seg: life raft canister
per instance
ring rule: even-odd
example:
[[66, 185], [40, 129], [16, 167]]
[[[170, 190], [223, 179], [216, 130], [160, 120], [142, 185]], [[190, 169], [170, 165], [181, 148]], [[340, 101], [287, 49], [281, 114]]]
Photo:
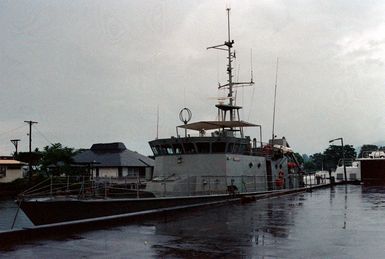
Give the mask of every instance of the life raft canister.
[[296, 163], [292, 162], [288, 162], [288, 164], [287, 164], [289, 169], [296, 168], [297, 167]]
[[284, 179], [280, 178], [277, 178], [275, 181], [276, 186], [278, 187], [282, 187], [284, 183]]
[[281, 171], [279, 171], [278, 177], [275, 181], [276, 186], [279, 187], [283, 187], [284, 183], [284, 173], [281, 169]]

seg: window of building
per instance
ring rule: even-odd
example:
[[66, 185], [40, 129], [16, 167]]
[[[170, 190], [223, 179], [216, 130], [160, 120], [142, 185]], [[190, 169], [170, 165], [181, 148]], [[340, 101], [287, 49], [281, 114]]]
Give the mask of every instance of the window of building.
[[145, 178], [145, 168], [137, 168], [139, 173], [139, 177], [141, 178]]
[[134, 177], [135, 175], [134, 168], [128, 168], [127, 171], [127, 176], [130, 177]]
[[6, 166], [0, 166], [0, 177], [5, 177], [6, 175]]
[[139, 175], [141, 178], [142, 176], [142, 174], [144, 178], [145, 174], [145, 171], [143, 170], [143, 175], [142, 173], [139, 168], [129, 167], [131, 168], [127, 168], [127, 177], [137, 177]]

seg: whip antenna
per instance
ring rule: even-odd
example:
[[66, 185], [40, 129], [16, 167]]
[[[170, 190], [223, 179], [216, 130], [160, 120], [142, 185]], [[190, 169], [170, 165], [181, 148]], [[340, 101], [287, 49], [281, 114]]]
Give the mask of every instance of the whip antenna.
[[250, 61], [251, 65], [250, 63], [251, 71], [250, 69], [251, 77], [250, 82], [253, 83], [254, 83], [253, 78], [253, 60], [252, 56], [253, 52], [252, 54], [252, 50], [251, 48], [250, 55]]
[[156, 132], [156, 139], [158, 139], [159, 135], [159, 105], [157, 105], [157, 117]]
[[278, 68], [279, 60], [277, 56], [276, 67], [275, 85], [274, 97], [273, 114], [273, 118], [272, 135], [272, 144], [274, 145], [275, 134], [274, 129], [275, 131], [275, 120], [276, 106], [276, 102], [277, 86], [278, 72]]

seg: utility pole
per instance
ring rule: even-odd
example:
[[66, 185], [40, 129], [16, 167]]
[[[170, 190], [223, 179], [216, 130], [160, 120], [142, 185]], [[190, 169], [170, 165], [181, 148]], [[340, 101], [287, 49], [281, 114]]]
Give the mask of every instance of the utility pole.
[[23, 121], [28, 124], [29, 124], [29, 155], [29, 170], [28, 175], [30, 180], [31, 180], [32, 174], [32, 162], [31, 164], [32, 156], [32, 126], [33, 124], [37, 124], [38, 122], [33, 121], [29, 120], [31, 121]]
[[18, 142], [21, 140], [19, 139], [14, 139], [10, 140], [15, 147], [15, 155], [13, 156], [17, 156], [18, 152]]
[[346, 170], [345, 157], [345, 150], [344, 146], [343, 139], [342, 137], [338, 138], [328, 141], [330, 142], [328, 143], [331, 143], [337, 140], [340, 140], [341, 142], [342, 149], [342, 153], [343, 167], [344, 171], [345, 185], [347, 182], [347, 174]]

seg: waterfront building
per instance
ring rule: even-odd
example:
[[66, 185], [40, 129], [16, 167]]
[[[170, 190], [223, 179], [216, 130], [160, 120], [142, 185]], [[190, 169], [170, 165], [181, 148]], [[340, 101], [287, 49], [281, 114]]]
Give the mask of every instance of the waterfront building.
[[138, 179], [142, 180], [151, 179], [154, 165], [154, 160], [150, 158], [128, 149], [126, 147], [123, 143], [119, 142], [113, 143], [101, 143], [93, 144], [90, 149], [86, 149], [73, 157], [75, 163], [87, 164], [88, 163], [91, 169], [92, 176], [97, 178], [101, 177], [126, 179], [130, 179], [135, 181]]
[[1, 158], [0, 159], [0, 183], [8, 183], [20, 178], [23, 178], [23, 166], [27, 165], [26, 163], [19, 161], [9, 157], [3, 157]]

